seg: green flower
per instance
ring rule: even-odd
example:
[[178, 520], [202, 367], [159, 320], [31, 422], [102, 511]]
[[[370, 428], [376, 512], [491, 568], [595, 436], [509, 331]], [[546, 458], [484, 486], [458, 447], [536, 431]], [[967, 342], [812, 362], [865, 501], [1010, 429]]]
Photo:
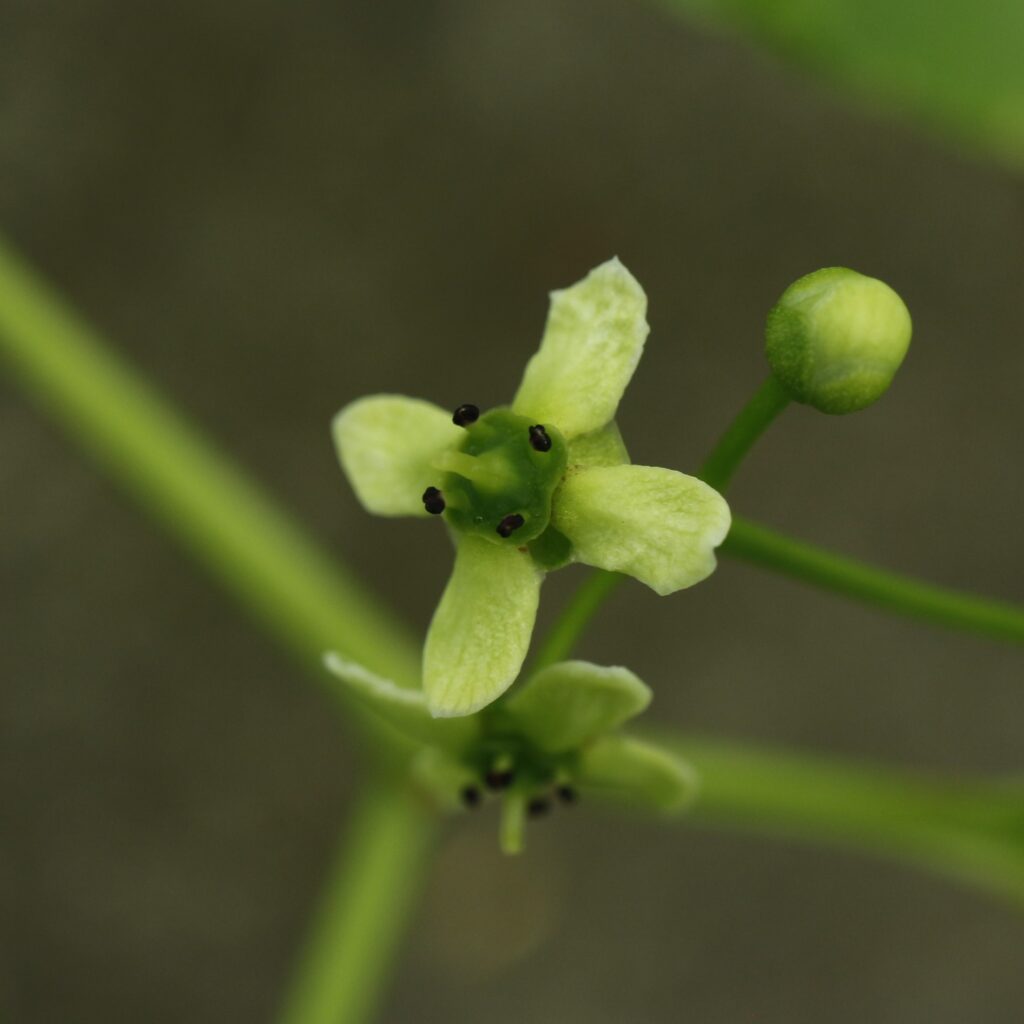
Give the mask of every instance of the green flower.
[[654, 744], [619, 732], [621, 726], [646, 709], [652, 691], [629, 670], [619, 667], [603, 667], [580, 661], [560, 662], [539, 671], [503, 703], [473, 717], [434, 718], [422, 691], [404, 688], [335, 653], [325, 656], [326, 667], [346, 684], [354, 697], [404, 738], [420, 746], [412, 763], [414, 777], [443, 807], [476, 807], [493, 792], [502, 799], [501, 846], [509, 854], [521, 850], [526, 817], [544, 814], [557, 802], [574, 802], [578, 795], [611, 799], [636, 808], [671, 814], [685, 808], [697, 791], [694, 770], [673, 753]]
[[648, 332], [645, 293], [627, 269], [614, 258], [568, 289], [554, 292], [540, 350], [531, 358], [512, 404], [482, 414], [474, 405], [460, 406], [453, 415], [426, 401], [380, 394], [354, 401], [335, 416], [333, 434], [342, 465], [363, 507], [377, 515], [443, 515], [456, 547], [455, 567], [427, 633], [423, 663], [423, 686], [430, 713], [440, 717], [469, 715], [492, 702], [516, 680], [529, 647], [544, 573], [573, 561], [633, 576], [663, 596], [703, 580], [715, 569], [714, 548], [725, 538], [731, 521], [725, 499], [700, 480], [669, 469], [631, 465], [614, 419], [619, 402], [640, 358]]

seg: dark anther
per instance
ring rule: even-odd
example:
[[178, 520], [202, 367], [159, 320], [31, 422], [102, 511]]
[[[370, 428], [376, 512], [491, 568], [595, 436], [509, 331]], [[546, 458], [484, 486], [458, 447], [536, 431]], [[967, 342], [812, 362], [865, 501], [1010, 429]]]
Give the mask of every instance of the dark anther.
[[480, 411], [478, 407], [472, 404], [463, 404], [456, 408], [453, 414], [452, 420], [458, 426], [463, 427], [467, 427], [478, 419], [480, 415]]
[[428, 487], [423, 494], [422, 499], [425, 508], [427, 512], [433, 515], [437, 515], [443, 512], [446, 506], [444, 498], [441, 491], [435, 487]]
[[555, 793], [561, 802], [568, 804], [575, 803], [578, 798], [578, 793], [569, 785], [563, 784], [556, 787]]
[[484, 775], [484, 780], [488, 788], [495, 791], [505, 789], [513, 782], [514, 774], [511, 770], [503, 769], [491, 769]]
[[537, 452], [549, 452], [552, 446], [552, 442], [543, 425], [534, 425], [529, 427], [529, 437], [531, 445]]
[[525, 520], [521, 514], [514, 513], [504, 517], [499, 524], [496, 532], [504, 538], [508, 538], [515, 531], [524, 525]]
[[527, 812], [528, 816], [534, 818], [544, 816], [550, 811], [551, 807], [550, 803], [545, 797], [537, 797], [530, 800], [527, 806]]
[[461, 789], [460, 794], [461, 801], [466, 808], [471, 809], [476, 808], [480, 804], [482, 797], [481, 791], [477, 786], [471, 785], [467, 785]]

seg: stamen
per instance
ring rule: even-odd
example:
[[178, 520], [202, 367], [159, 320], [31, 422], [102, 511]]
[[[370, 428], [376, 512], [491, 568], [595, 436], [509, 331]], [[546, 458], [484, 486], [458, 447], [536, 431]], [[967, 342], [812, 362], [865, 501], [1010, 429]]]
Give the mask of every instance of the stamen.
[[478, 787], [471, 785], [466, 785], [460, 792], [460, 797], [463, 804], [466, 808], [471, 809], [476, 808], [481, 803], [482, 795]]
[[575, 789], [565, 783], [557, 786], [555, 792], [560, 801], [567, 804], [572, 804], [577, 801], [578, 795]]
[[537, 452], [547, 452], [551, 450], [552, 446], [552, 442], [543, 425], [534, 425], [529, 427], [529, 437], [531, 445]]
[[458, 426], [463, 427], [467, 427], [478, 419], [480, 415], [480, 411], [478, 407], [472, 404], [463, 404], [456, 408], [453, 414], [452, 420]]
[[435, 487], [428, 487], [423, 494], [422, 499], [425, 508], [427, 512], [433, 515], [441, 514], [445, 510], [446, 504], [441, 491]]
[[517, 513], [507, 515], [503, 518], [497, 527], [496, 532], [504, 538], [508, 538], [514, 532], [523, 526], [525, 521], [523, 516]]
[[527, 807], [527, 813], [529, 817], [534, 818], [543, 816], [550, 812], [551, 806], [549, 801], [543, 797], [535, 797], [528, 802]]
[[488, 788], [495, 791], [506, 789], [512, 782], [514, 778], [514, 774], [512, 770], [508, 769], [491, 769], [484, 775], [484, 780]]

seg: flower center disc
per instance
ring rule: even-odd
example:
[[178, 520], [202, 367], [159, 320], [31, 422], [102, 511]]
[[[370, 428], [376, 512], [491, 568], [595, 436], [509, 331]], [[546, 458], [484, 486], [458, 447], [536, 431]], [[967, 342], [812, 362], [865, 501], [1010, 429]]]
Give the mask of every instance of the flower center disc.
[[538, 537], [549, 523], [552, 495], [566, 470], [567, 454], [565, 441], [556, 429], [547, 424], [541, 425], [502, 407], [488, 412], [466, 428], [467, 437], [459, 449], [442, 455], [436, 467], [446, 472], [442, 487], [446, 502], [445, 519], [454, 529], [483, 536], [493, 541], [519, 547]]

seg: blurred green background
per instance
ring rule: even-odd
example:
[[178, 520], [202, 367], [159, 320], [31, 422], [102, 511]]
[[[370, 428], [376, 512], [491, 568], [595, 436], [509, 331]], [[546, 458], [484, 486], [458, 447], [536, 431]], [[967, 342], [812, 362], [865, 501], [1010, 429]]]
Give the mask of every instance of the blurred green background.
[[[528, 0], [512, 5], [461, 2], [145, 4], [0, 0], [0, 226], [100, 329], [417, 627], [424, 628], [451, 565], [446, 538], [428, 523], [377, 520], [361, 512], [336, 466], [326, 425], [350, 398], [382, 389], [486, 406], [508, 400], [542, 329], [547, 294], [616, 252], [647, 287], [653, 336], [619, 418], [635, 461], [692, 469], [765, 373], [759, 338], [765, 312], [791, 279], [836, 262], [885, 279], [902, 293], [916, 319], [912, 352], [889, 396], [868, 412], [836, 420], [794, 408], [771, 431], [736, 481], [733, 507], [795, 534], [945, 584], [1022, 599], [1024, 191], [1020, 177], [882, 110], [859, 106], [744, 42], [630, 1]], [[0, 381], [0, 734], [0, 1019], [25, 1024], [64, 1021], [270, 1021], [360, 776], [362, 760], [327, 699], [2, 377]], [[1017, 1022], [1024, 995], [1021, 915], [990, 898], [900, 867], [796, 845], [620, 819], [582, 806], [531, 829], [525, 858], [500, 857], [491, 812], [450, 826], [381, 1019], [387, 1022], [834, 1022]], [[582, 648], [587, 658], [629, 665], [655, 688], [655, 719], [691, 731], [955, 771], [1020, 769], [1024, 691], [1019, 650], [888, 617], [729, 562], [706, 586], [662, 600], [634, 584], [619, 591]], [[554, 576], [543, 592], [545, 622], [582, 576], [576, 569]]]

